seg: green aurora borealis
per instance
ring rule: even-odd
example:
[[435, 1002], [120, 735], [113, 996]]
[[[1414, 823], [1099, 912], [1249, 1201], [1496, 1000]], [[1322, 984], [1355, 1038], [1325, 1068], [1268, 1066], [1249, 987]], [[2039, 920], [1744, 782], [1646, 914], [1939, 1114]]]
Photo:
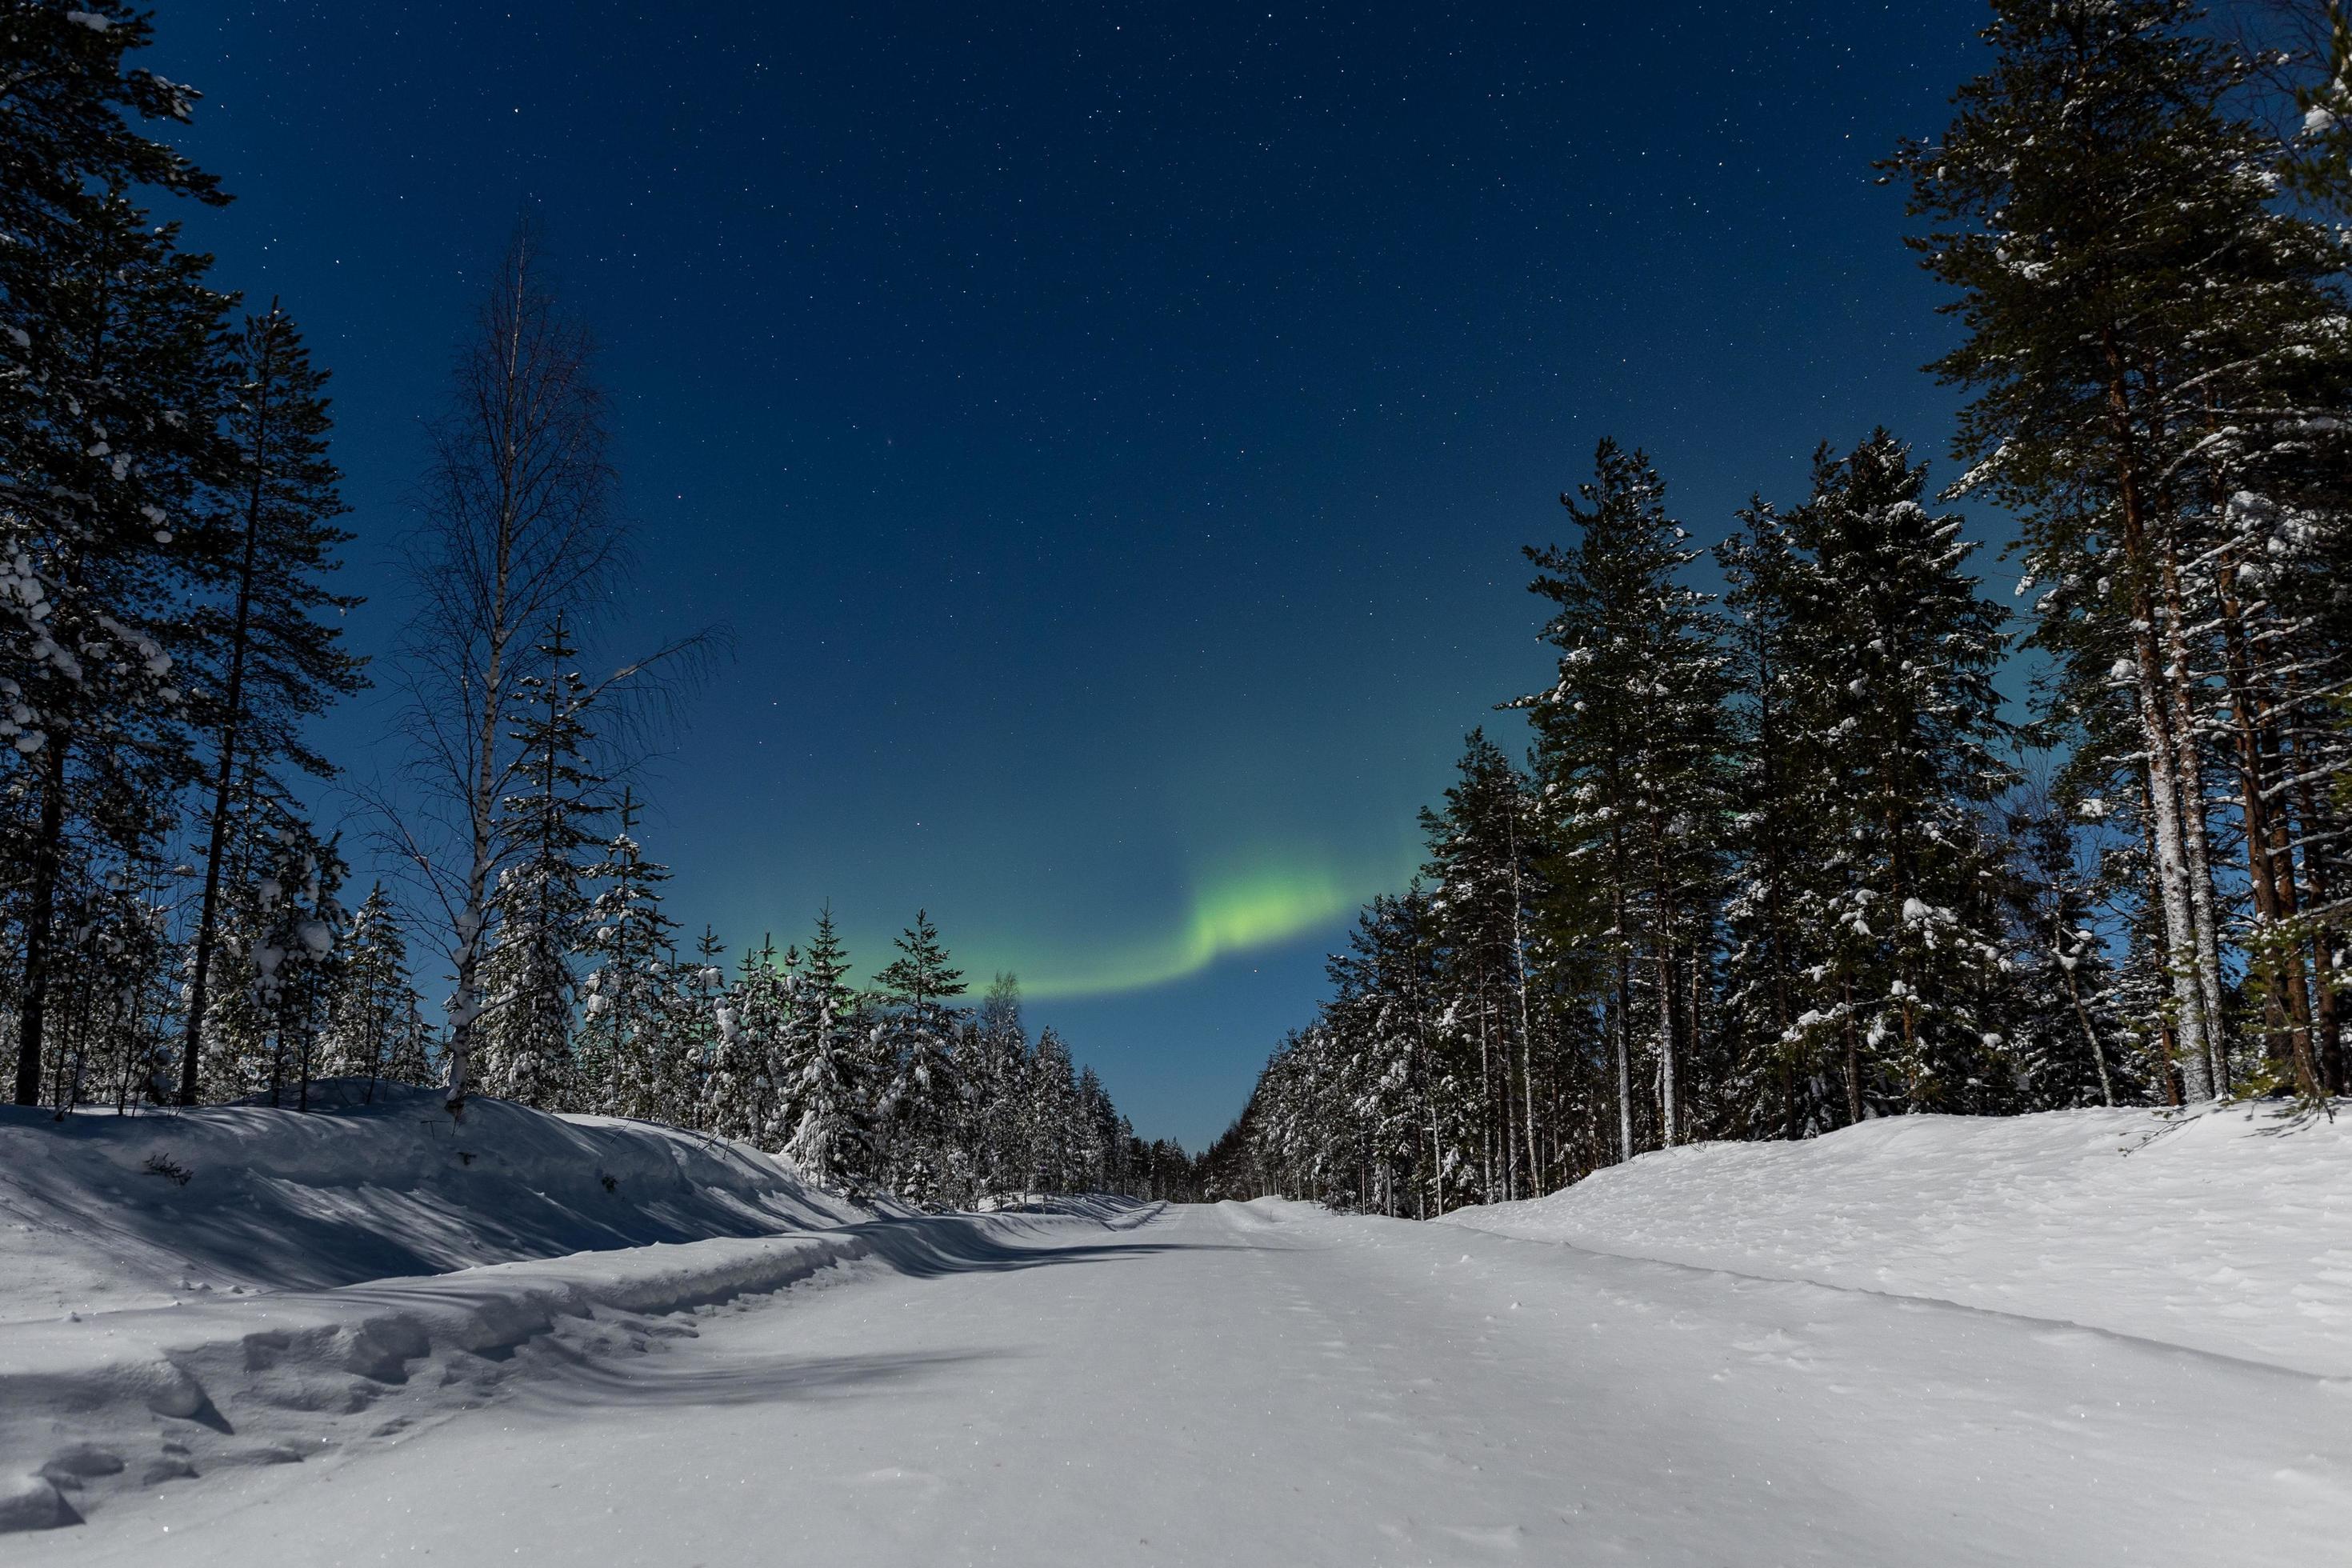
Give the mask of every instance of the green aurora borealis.
[[1370, 897], [1400, 884], [1402, 877], [1367, 872], [1347, 874], [1328, 862], [1268, 855], [1226, 867], [1201, 879], [1175, 928], [1144, 939], [1066, 948], [1014, 946], [999, 958], [984, 947], [974, 951], [989, 970], [1017, 973], [1025, 996], [1042, 1000], [1110, 996], [1158, 987], [1200, 973], [1222, 959], [1240, 957], [1332, 928]]

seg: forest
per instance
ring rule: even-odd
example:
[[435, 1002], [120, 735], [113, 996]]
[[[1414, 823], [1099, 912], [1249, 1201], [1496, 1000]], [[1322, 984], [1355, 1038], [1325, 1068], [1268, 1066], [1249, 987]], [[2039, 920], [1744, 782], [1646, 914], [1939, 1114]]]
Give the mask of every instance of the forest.
[[[1948, 128], [1892, 151], [1878, 176], [1907, 197], [1909, 247], [1943, 291], [1953, 346], [1927, 370], [1963, 398], [1947, 469], [1885, 428], [1821, 447], [1809, 489], [1687, 526], [1643, 451], [1604, 439], [1561, 502], [1560, 539], [1525, 552], [1555, 679], [1496, 704], [1507, 717], [1472, 731], [1443, 804], [1424, 814], [1422, 876], [1362, 910], [1317, 1018], [1279, 1044], [1240, 1119], [1205, 1156], [1139, 1140], [1063, 1039], [1027, 1029], [1011, 975], [974, 999], [924, 913], [862, 987], [828, 910], [801, 941], [726, 943], [665, 910], [666, 868], [644, 845], [644, 767], [729, 639], [718, 626], [635, 647], [607, 611], [631, 557], [593, 337], [565, 309], [528, 215], [488, 280], [429, 431], [404, 640], [373, 666], [348, 648], [330, 378], [280, 301], [256, 308], [184, 244], [173, 213], [230, 199], [163, 136], [198, 95], [137, 65], [153, 23], [124, 5], [15, 7], [0, 252], [0, 837], [5, 837], [0, 1017], [18, 1104], [121, 1110], [252, 1100], [302, 1108], [319, 1079], [426, 1082], [552, 1110], [651, 1119], [785, 1149], [820, 1181], [948, 1205], [1031, 1189], [1302, 1195], [1408, 1215], [1548, 1193], [1643, 1151], [1706, 1139], [1797, 1139], [1881, 1116], [2273, 1098], [2316, 1115], [2347, 1087], [2345, 1011], [2352, 380], [2341, 226], [2352, 210], [2352, 44], [2309, 5], [2262, 12], [2290, 48], [2172, 0], [1995, 8], [1987, 69], [1959, 86]], [[304, 737], [311, 719], [375, 686], [392, 700], [407, 762], [390, 784], [350, 781]]]
[[[480, 1093], [545, 1110], [648, 1119], [782, 1150], [818, 1184], [945, 1205], [1043, 1190], [1164, 1193], [1190, 1171], [1173, 1144], [1145, 1144], [1051, 1029], [1031, 1037], [1009, 974], [975, 1005], [928, 916], [919, 913], [865, 987], [826, 909], [802, 943], [724, 945], [711, 930], [690, 935], [663, 904], [667, 872], [642, 843], [644, 763], [674, 733], [680, 698], [728, 648], [723, 626], [614, 652], [614, 589], [632, 558], [593, 337], [553, 290], [537, 227], [528, 213], [489, 278], [430, 429], [417, 524], [405, 540], [414, 612], [398, 649], [376, 669], [345, 645], [345, 617], [360, 602], [335, 585], [346, 545], [328, 374], [279, 300], [257, 308], [184, 243], [177, 212], [227, 205], [230, 193], [169, 143], [200, 95], [137, 64], [155, 23], [118, 0], [9, 5], [0, 25], [8, 72], [0, 182], [0, 1022], [18, 1105], [120, 1110], [249, 1101], [303, 1110], [321, 1079], [444, 1085], [453, 1118]], [[351, 780], [304, 738], [308, 721], [374, 685], [395, 705], [406, 763], [389, 784]], [[419, 989], [446, 967], [447, 1004]], [[397, 872], [358, 885], [354, 862]]]
[[1318, 1014], [1275, 1050], [1243, 1115], [1203, 1160], [1210, 1185], [1412, 1216], [1545, 1194], [1646, 1151], [1703, 1140], [1795, 1140], [1883, 1116], [2263, 1100], [2316, 1117], [2350, 1087], [2344, 1028], [2352, 813], [2352, 342], [2342, 244], [2352, 205], [2352, 49], [2332, 8], [2284, 5], [2219, 18], [2172, 0], [2053, 6], [1996, 4], [1986, 70], [1959, 86], [1946, 129], [1893, 150], [1878, 174], [1908, 198], [1906, 243], [1941, 289], [1953, 345], [1927, 370], [1964, 398], [1946, 470], [1885, 428], [1820, 447], [1807, 495], [1755, 499], [1702, 551], [1644, 453], [1604, 439], [1564, 505], [1564, 542], [1525, 552], [1555, 679], [1496, 703], [1530, 739], [1523, 761], [1474, 729], [1442, 805], [1423, 814], [1427, 862], [1414, 883], [1364, 908]]

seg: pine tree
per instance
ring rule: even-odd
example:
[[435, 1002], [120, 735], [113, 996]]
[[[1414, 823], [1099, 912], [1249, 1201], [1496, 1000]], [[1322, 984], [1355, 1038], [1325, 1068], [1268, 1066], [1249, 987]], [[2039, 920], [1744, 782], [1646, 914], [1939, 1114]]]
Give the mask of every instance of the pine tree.
[[[2033, 642], [2083, 672], [2074, 688], [2088, 694], [2095, 676], [2137, 731], [2159, 968], [2169, 977], [2161, 1032], [2174, 1038], [2182, 1091], [2193, 1102], [2226, 1088], [2230, 1059], [2209, 780], [2214, 689], [2230, 690], [2250, 780], [2245, 830], [2266, 915], [2291, 878], [2263, 804], [2260, 679], [2242, 656], [2254, 646], [2236, 578], [2259, 561], [2229, 521], [2238, 494], [2341, 495], [2345, 360], [2337, 252], [2319, 227], [2274, 205], [2279, 146], [2264, 127], [2232, 112], [2249, 62], [2197, 26], [2189, 0], [1996, 0], [1991, 67], [1960, 91], [1958, 116], [1938, 143], [1906, 145], [1894, 161], [1929, 230], [1912, 240], [1930, 272], [1953, 289], [1967, 339], [1934, 368], [1974, 394], [1957, 440], [1969, 488], [1982, 488], [2021, 517], [2030, 579], [2044, 584]], [[2318, 1091], [2305, 995], [2295, 1068], [2307, 1093]], [[2300, 972], [2326, 963], [2309, 930], [2290, 929]]]
[[330, 425], [324, 373], [313, 366], [293, 321], [274, 304], [265, 315], [248, 318], [228, 349], [231, 394], [212, 479], [216, 527], [229, 544], [226, 605], [207, 605], [193, 619], [204, 657], [194, 710], [214, 747], [210, 816], [180, 1085], [181, 1103], [195, 1103], [202, 1023], [227, 846], [232, 789], [241, 769], [289, 764], [313, 778], [330, 777], [334, 768], [299, 735], [300, 722], [364, 686], [360, 661], [342, 648], [341, 626], [320, 612], [345, 613], [360, 601], [329, 592], [322, 580], [338, 566], [335, 552], [352, 537], [332, 521], [345, 510], [338, 494], [339, 474], [327, 455]]

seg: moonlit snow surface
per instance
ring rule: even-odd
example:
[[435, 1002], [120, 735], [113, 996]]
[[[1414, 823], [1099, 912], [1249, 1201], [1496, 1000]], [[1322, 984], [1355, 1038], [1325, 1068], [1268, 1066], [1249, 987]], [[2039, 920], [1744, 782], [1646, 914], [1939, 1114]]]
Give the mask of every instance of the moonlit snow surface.
[[1651, 1152], [1542, 1199], [1455, 1211], [1448, 1222], [1501, 1234], [1743, 1273], [1930, 1299], [2074, 1323], [2352, 1381], [2352, 1117], [2283, 1119], [2275, 1107], [2237, 1106], [2172, 1118], [2130, 1110], [2086, 1110], [2002, 1118], [1922, 1115], [1878, 1119], [1801, 1142], [1713, 1142]]
[[[97, 1478], [59, 1496], [100, 1500], [80, 1526], [5, 1537], [11, 1563], [289, 1564], [383, 1562], [1003, 1563], [2314, 1563], [2339, 1551], [2352, 1472], [2352, 1389], [2292, 1354], [2222, 1354], [2153, 1331], [2056, 1321], [2028, 1291], [2009, 1311], [1932, 1298], [1915, 1259], [1910, 1292], [1591, 1251], [1603, 1237], [1589, 1216], [1573, 1246], [1265, 1201], [1190, 1207], [1065, 1203], [1056, 1213], [859, 1220], [796, 1233], [583, 1254], [278, 1299], [313, 1328], [255, 1344], [342, 1344], [318, 1325], [375, 1320], [416, 1324], [414, 1357], [348, 1416], [334, 1403], [357, 1379], [313, 1356], [302, 1410], [285, 1375], [214, 1361], [221, 1432], [205, 1426], [197, 1475], [108, 1492]], [[1927, 1126], [1924, 1176], [1907, 1189], [1861, 1138], [1775, 1148], [1787, 1207], [1763, 1247], [1818, 1258], [1951, 1233], [1953, 1215], [1898, 1213], [1905, 1194], [1977, 1191], [1972, 1208], [2034, 1207], [2061, 1142], [2120, 1142], [2122, 1117]], [[1604, 1184], [1620, 1253], [1667, 1233], [1672, 1207], [1718, 1202], [1738, 1221], [1732, 1188], [1693, 1174], [1729, 1157], [1703, 1151], [1639, 1162]], [[2240, 1135], [2181, 1142], [2225, 1208], [2233, 1161], [2298, 1191], [2344, 1165], [2339, 1142]], [[2049, 1289], [2079, 1254], [2097, 1291], [2131, 1295], [2123, 1228], [2194, 1214], [2197, 1199], [2179, 1192], [2111, 1224], [2074, 1210], [2084, 1242], [2011, 1265]], [[549, 1301], [548, 1325], [478, 1356], [459, 1344], [494, 1301]], [[145, 1413], [98, 1434], [97, 1449], [146, 1465], [162, 1434], [199, 1425]], [[10, 1325], [8, 1334], [107, 1330], [96, 1321]], [[2179, 1260], [2157, 1245], [2141, 1266], [2157, 1281]], [[2228, 1263], [2242, 1270], [2284, 1253], [2254, 1247]], [[269, 1296], [206, 1311], [268, 1310]]]

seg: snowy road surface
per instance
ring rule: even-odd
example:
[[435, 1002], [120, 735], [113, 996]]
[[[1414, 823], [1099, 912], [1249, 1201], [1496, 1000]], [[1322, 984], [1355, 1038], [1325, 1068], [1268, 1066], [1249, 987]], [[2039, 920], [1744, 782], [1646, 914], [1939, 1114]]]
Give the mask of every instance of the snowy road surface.
[[332, 1563], [2239, 1563], [2343, 1562], [2352, 1471], [2352, 1387], [2308, 1373], [1970, 1308], [1594, 1255], [1555, 1245], [1271, 1205], [1175, 1208], [1126, 1231], [1073, 1220], [923, 1276], [852, 1268], [746, 1304], [657, 1322], [647, 1350], [547, 1364], [503, 1384], [494, 1403], [388, 1444], [161, 1486], [64, 1530], [5, 1538], [11, 1563], [320, 1564]]

